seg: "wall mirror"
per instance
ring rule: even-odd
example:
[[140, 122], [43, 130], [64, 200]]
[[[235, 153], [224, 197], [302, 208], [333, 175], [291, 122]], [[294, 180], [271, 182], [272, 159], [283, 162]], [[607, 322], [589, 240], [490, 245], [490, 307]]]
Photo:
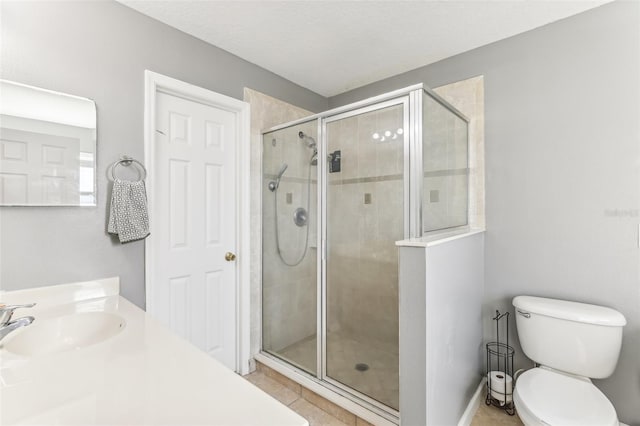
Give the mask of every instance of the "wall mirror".
[[0, 80], [0, 206], [96, 206], [96, 106], [92, 100], [85, 98], [52, 91], [5, 80]]

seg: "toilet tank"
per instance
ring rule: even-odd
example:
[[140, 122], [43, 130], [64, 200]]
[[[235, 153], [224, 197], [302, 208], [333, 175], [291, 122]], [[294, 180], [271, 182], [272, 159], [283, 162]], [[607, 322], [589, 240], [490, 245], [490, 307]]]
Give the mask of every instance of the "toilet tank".
[[625, 317], [618, 311], [605, 307], [569, 301], [529, 296], [518, 296], [513, 299], [518, 334], [521, 346], [526, 356], [537, 363], [562, 371], [581, 376], [592, 378], [606, 378], [613, 373], [620, 353], [623, 327], [626, 323]]

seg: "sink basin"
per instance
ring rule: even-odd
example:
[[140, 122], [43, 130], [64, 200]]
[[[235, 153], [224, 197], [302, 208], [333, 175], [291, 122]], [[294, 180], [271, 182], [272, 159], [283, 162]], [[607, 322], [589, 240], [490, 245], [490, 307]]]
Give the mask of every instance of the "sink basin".
[[37, 319], [30, 325], [14, 332], [16, 335], [7, 337], [4, 347], [7, 351], [20, 355], [28, 356], [67, 351], [87, 347], [104, 341], [114, 336], [124, 329], [126, 322], [121, 316], [105, 312], [82, 312], [59, 317], [44, 319], [40, 321]]

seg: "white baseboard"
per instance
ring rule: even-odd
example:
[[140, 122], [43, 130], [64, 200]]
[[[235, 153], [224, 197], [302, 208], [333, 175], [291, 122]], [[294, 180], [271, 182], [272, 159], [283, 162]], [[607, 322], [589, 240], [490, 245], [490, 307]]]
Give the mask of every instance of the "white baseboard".
[[475, 414], [483, 399], [484, 393], [486, 386], [486, 377], [483, 377], [475, 392], [470, 400], [468, 405], [461, 417], [458, 423], [458, 426], [470, 426], [473, 418]]

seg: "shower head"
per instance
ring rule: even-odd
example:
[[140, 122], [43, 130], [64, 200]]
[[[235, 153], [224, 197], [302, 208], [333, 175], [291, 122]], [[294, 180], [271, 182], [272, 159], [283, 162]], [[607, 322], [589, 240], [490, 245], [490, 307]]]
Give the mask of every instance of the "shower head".
[[305, 142], [309, 148], [313, 149], [315, 150], [317, 145], [315, 139], [312, 137], [305, 134], [304, 132], [300, 131], [298, 134], [299, 138]]
[[279, 186], [280, 181], [287, 168], [288, 168], [288, 164], [284, 163], [278, 173], [275, 181], [271, 181], [268, 185], [268, 189], [272, 192], [276, 191], [276, 190]]

